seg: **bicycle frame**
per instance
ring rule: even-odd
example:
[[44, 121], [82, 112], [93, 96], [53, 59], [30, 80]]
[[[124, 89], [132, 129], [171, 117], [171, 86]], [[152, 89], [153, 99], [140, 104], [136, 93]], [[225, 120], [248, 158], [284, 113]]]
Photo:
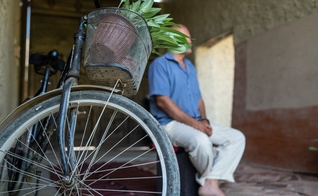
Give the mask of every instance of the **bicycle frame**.
[[[85, 25], [87, 21], [84, 15], [80, 20], [77, 31], [74, 35], [74, 44], [71, 51], [66, 64], [59, 80], [57, 87], [57, 89], [61, 89], [60, 93], [62, 97], [60, 108], [60, 111], [58, 119], [58, 128], [57, 132], [58, 140], [58, 145], [59, 151], [61, 155], [61, 161], [65, 177], [68, 176], [70, 171], [68, 165], [69, 162], [73, 170], [75, 167], [72, 160], [75, 158], [73, 146], [74, 127], [67, 130], [71, 130], [66, 133], [67, 141], [67, 148], [71, 158], [71, 160], [66, 160], [66, 152], [65, 147], [66, 147], [64, 139], [66, 119], [66, 111], [68, 107], [69, 101], [69, 96], [72, 87], [77, 85], [77, 81], [79, 80], [80, 76], [80, 69], [83, 45], [85, 41]], [[19, 111], [23, 111], [25, 107], [27, 108], [32, 105], [32, 102], [38, 99], [43, 95], [47, 94], [47, 87], [49, 83], [49, 79], [51, 72], [50, 66], [46, 66], [43, 75], [42, 84], [40, 88], [35, 95], [36, 99], [32, 99], [31, 101], [25, 103], [20, 106], [21, 110], [17, 109], [14, 113], [19, 113]], [[43, 137], [44, 134], [42, 134], [43, 130], [40, 125], [36, 124], [32, 129], [32, 131], [29, 136], [29, 141], [35, 140], [38, 141], [40, 146], [45, 150], [47, 143], [47, 138]], [[23, 163], [22, 170], [34, 170], [33, 166], [27, 163]], [[72, 126], [76, 121], [76, 115], [74, 111], [68, 123]], [[14, 116], [14, 114], [10, 114], [0, 125], [5, 126], [10, 123], [10, 116]], [[57, 58], [58, 53], [54, 50], [49, 53], [48, 56], [50, 59], [50, 56]], [[46, 119], [46, 127], [50, 127], [50, 119]], [[47, 134], [52, 136], [53, 130], [48, 129]], [[42, 157], [33, 157], [33, 159], [40, 161]], [[29, 153], [24, 156], [30, 156]], [[42, 60], [40, 55], [40, 60]]]
[[[81, 178], [76, 173], [80, 175], [81, 170], [78, 155], [74, 148], [75, 145], [82, 146], [75, 143], [75, 137], [76, 125], [79, 125], [77, 118], [82, 119], [77, 115], [86, 113], [85, 107], [88, 107], [86, 103], [93, 104], [89, 107], [97, 107], [103, 106], [109, 111], [105, 114], [111, 114], [111, 121], [107, 122], [107, 131], [104, 131], [102, 137], [97, 139], [102, 141], [97, 147], [92, 154], [91, 163], [95, 164], [95, 158], [97, 157], [101, 147], [106, 147], [103, 144], [109, 128], [112, 124], [113, 120], [117, 113], [127, 115], [124, 119], [113, 131], [115, 132], [122, 123], [127, 126], [129, 119], [136, 120], [135, 124], [126, 136], [119, 140], [118, 144], [129, 136], [130, 133], [142, 130], [145, 135], [131, 144], [124, 150], [114, 157], [114, 159], [150, 136], [152, 140], [156, 143], [157, 160], [152, 160], [145, 165], [159, 162], [157, 157], [163, 164], [159, 164], [164, 172], [154, 178], [162, 179], [163, 184], [162, 193], [164, 196], [168, 190], [172, 189], [170, 185], [175, 184], [179, 185], [179, 178], [172, 171], [179, 171], [171, 162], [177, 162], [169, 150], [171, 145], [163, 132], [150, 114], [132, 101], [121, 96], [114, 97], [113, 94], [124, 95], [124, 85], [117, 85], [120, 83], [125, 84], [125, 81], [120, 78], [115, 78], [115, 82], [108, 86], [84, 85], [79, 85], [81, 62], [84, 44], [86, 40], [86, 26], [88, 23], [87, 32], [87, 45], [91, 40], [89, 28], [91, 15], [89, 14], [80, 18], [77, 30], [74, 36], [74, 42], [67, 61], [59, 79], [58, 84], [56, 89], [47, 92], [47, 88], [50, 74], [49, 68], [45, 69], [41, 87], [34, 97], [21, 105], [17, 108], [0, 123], [0, 130], [16, 133], [20, 133], [20, 130], [12, 129], [13, 122], [22, 122], [26, 118], [22, 115], [35, 112], [39, 115], [28, 121], [31, 125], [24, 124], [20, 126], [23, 130], [23, 135], [17, 135], [17, 142], [12, 145], [23, 145], [27, 147], [22, 156], [19, 156], [19, 148], [10, 156], [16, 158], [11, 165], [22, 164], [17, 167], [12, 167], [8, 170], [13, 173], [8, 175], [10, 178], [7, 184], [12, 183], [10, 187], [3, 191], [14, 192], [18, 192], [24, 180], [28, 183], [29, 177], [36, 181], [34, 184], [37, 188], [39, 181], [44, 178], [38, 168], [39, 164], [47, 161], [45, 155], [51, 148], [53, 151], [51, 140], [53, 133], [57, 135], [57, 142], [58, 150], [54, 145], [54, 151], [57, 150], [59, 155], [54, 158], [58, 163], [59, 186], [66, 188], [78, 186], [74, 183], [80, 182]], [[135, 157], [111, 172], [124, 168], [133, 161], [143, 156], [144, 152]], [[6, 153], [0, 153], [1, 160], [6, 159]], [[51, 107], [50, 103], [54, 103], [54, 108], [46, 111], [46, 107]], [[104, 119], [103, 110], [98, 121], [93, 123], [99, 124], [99, 119]], [[98, 0], [94, 0], [95, 5], [98, 9], [100, 5]], [[39, 188], [32, 190], [36, 196]], [[85, 52], [85, 67], [88, 59]], [[95, 93], [99, 96], [90, 96], [91, 92]], [[132, 192], [138, 192], [138, 190], [131, 189]], [[149, 149], [146, 153], [150, 152], [154, 149]], [[103, 91], [107, 92], [104, 98]], [[100, 179], [93, 180], [92, 184]], [[91, 174], [86, 177], [86, 173], [84, 179], [88, 178]], [[165, 159], [163, 155], [170, 157]], [[48, 115], [43, 111], [51, 113]], [[177, 191], [179, 188], [172, 188]], [[21, 120], [16, 120], [20, 118], [24, 118]], [[10, 139], [8, 143], [14, 140]], [[177, 183], [173, 182], [177, 179]]]

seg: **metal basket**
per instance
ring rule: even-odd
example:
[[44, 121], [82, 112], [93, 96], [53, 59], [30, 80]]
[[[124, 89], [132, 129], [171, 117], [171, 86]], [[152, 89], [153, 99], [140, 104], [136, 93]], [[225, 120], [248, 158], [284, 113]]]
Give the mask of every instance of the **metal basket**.
[[84, 65], [86, 73], [93, 84], [102, 85], [110, 87], [114, 87], [118, 79], [121, 79], [116, 88], [120, 89], [124, 89], [123, 95], [129, 97], [135, 95], [138, 91], [152, 48], [152, 41], [146, 21], [138, 14], [130, 10], [119, 8], [103, 8], [91, 11], [88, 15], [88, 20], [85, 53]]

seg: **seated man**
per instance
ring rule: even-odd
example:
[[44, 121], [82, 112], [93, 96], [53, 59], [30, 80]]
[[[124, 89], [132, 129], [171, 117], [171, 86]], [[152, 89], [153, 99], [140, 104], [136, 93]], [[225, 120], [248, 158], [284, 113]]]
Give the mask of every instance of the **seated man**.
[[[245, 148], [245, 136], [238, 130], [231, 128], [218, 126], [210, 123], [206, 116], [204, 103], [202, 98], [194, 65], [189, 60], [184, 57], [191, 53], [191, 49], [181, 54], [173, 54], [169, 52], [153, 61], [149, 68], [150, 104], [150, 111], [163, 127], [171, 141], [172, 145], [179, 147], [183, 147], [189, 153], [190, 159], [197, 171], [196, 177], [196, 181], [201, 185], [198, 191], [199, 196], [224, 196], [224, 192], [219, 187], [219, 180], [234, 182], [233, 174], [241, 158]], [[190, 37], [188, 29], [184, 26], [180, 24], [180, 28], [176, 27], [176, 29]], [[217, 146], [217, 156], [213, 158], [212, 148], [213, 144]], [[188, 39], [189, 43], [192, 40]]]

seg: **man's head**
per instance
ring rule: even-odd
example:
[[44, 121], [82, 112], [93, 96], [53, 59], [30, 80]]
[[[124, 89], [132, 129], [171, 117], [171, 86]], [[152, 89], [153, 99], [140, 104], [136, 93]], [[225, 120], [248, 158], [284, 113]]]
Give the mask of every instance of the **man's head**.
[[[187, 38], [188, 43], [191, 44], [192, 44], [192, 42], [190, 38], [191, 37], [190, 33], [187, 27], [181, 24], [179, 24], [179, 27], [173, 26], [172, 28], [179, 31], [184, 34], [188, 36], [189, 38]], [[187, 55], [192, 53], [192, 49], [190, 48], [189, 50], [181, 54], [186, 55]]]

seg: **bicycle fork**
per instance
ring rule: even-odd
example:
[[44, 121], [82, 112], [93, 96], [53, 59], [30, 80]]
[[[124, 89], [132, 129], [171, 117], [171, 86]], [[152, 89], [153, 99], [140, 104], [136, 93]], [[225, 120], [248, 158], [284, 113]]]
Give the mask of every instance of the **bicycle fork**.
[[[61, 100], [59, 116], [58, 121], [58, 128], [57, 135], [59, 147], [59, 151], [61, 156], [61, 163], [64, 171], [64, 175], [67, 176], [70, 174], [69, 167], [69, 163], [73, 162], [74, 160], [75, 159], [69, 160], [71, 159], [67, 160], [67, 156], [65, 148], [65, 138], [64, 140], [65, 135], [67, 116], [67, 111], [69, 103], [70, 90], [74, 82], [74, 78], [69, 78], [65, 83], [63, 87], [63, 91]], [[68, 129], [67, 136], [68, 139], [70, 139], [69, 135], [70, 129]], [[72, 149], [68, 148], [69, 155], [74, 153], [70, 153]], [[72, 116], [69, 124], [73, 124], [73, 122], [71, 122], [73, 118]], [[73, 111], [72, 113], [71, 111], [71, 116], [74, 115]], [[71, 167], [74, 164], [70, 164]], [[70, 169], [74, 169], [76, 168], [72, 168]]]
[[[60, 156], [61, 154], [61, 162], [64, 174], [64, 178], [62, 180], [63, 184], [66, 189], [72, 189], [78, 186], [78, 180], [74, 178], [74, 173], [76, 170], [76, 160], [74, 148], [74, 143], [75, 127], [77, 116], [77, 108], [70, 108], [70, 117], [71, 118], [67, 119], [67, 113], [69, 104], [70, 92], [71, 88], [75, 81], [74, 78], [68, 78], [63, 87], [63, 91], [62, 96], [58, 121], [58, 129], [57, 134]], [[67, 141], [64, 140], [66, 136]], [[67, 153], [65, 148], [65, 147], [67, 147]], [[67, 121], [69, 122], [67, 125]]]
[[[71, 108], [69, 113], [70, 117], [67, 120], [68, 111], [71, 88], [72, 86], [77, 84], [77, 80], [79, 79], [80, 71], [80, 66], [83, 46], [85, 41], [85, 37], [84, 26], [87, 22], [87, 17], [85, 16], [81, 18], [78, 28], [78, 31], [74, 35], [74, 43], [70, 58], [69, 65], [69, 69], [68, 73], [67, 78], [63, 86], [61, 101], [58, 120], [58, 128], [57, 133], [59, 150], [61, 157], [61, 162], [63, 170], [64, 176], [63, 183], [65, 188], [71, 189], [77, 186], [77, 179], [75, 179], [74, 174], [76, 170], [76, 160], [74, 148], [74, 142], [75, 126], [77, 118], [77, 108]], [[67, 140], [65, 143], [65, 136]], [[65, 147], [67, 147], [67, 153], [65, 148]]]

